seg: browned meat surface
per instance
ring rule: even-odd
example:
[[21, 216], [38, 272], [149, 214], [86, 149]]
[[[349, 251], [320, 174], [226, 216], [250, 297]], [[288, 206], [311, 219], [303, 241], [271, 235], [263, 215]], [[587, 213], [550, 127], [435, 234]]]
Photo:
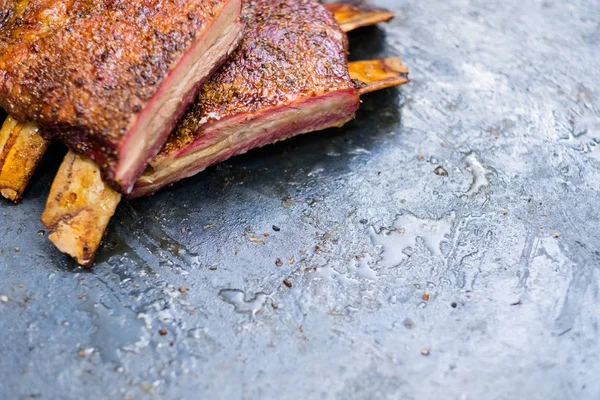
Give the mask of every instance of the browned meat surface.
[[359, 94], [348, 73], [346, 36], [330, 12], [317, 2], [310, 0], [259, 0], [245, 3], [246, 26], [242, 43], [237, 51], [226, 63], [201, 89], [199, 99], [187, 112], [162, 150], [136, 185], [133, 196], [145, 195], [176, 181], [199, 172], [209, 165], [240, 153], [302, 133], [341, 125], [351, 119], [359, 105]]
[[20, 0], [0, 0], [0, 105], [18, 120], [39, 122], [46, 135], [58, 137], [71, 148], [90, 157], [98, 163], [106, 180], [121, 192], [128, 192], [139, 175], [164, 142], [170, 131], [196, 93], [199, 86], [235, 47], [241, 33], [240, 0]]

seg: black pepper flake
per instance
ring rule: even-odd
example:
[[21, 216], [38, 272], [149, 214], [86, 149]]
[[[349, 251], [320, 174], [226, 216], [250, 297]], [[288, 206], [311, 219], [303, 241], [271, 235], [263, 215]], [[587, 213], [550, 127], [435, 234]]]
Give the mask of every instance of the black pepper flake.
[[449, 175], [445, 168], [441, 166], [437, 166], [434, 171], [435, 174], [439, 176], [447, 177]]

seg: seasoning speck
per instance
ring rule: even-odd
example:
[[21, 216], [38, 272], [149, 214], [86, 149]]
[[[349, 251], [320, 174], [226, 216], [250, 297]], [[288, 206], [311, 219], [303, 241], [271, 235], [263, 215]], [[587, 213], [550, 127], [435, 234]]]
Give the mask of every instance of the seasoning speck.
[[283, 264], [282, 260], [279, 258], [277, 258], [275, 262], [275, 264], [277, 267], [281, 267]]
[[431, 352], [430, 348], [424, 348], [421, 350], [421, 354], [424, 356], [429, 356], [430, 354], [430, 350]]
[[79, 348], [77, 355], [82, 358], [84, 358], [94, 353], [94, 348], [90, 348], [86, 349], [83, 348]]
[[180, 293], [185, 293], [187, 290], [188, 289], [184, 286], [180, 286], [178, 290], [179, 290]]
[[167, 331], [166, 329], [162, 328], [158, 331], [161, 336], [166, 336], [168, 332]]
[[272, 228], [274, 231], [278, 232], [282, 229], [281, 228], [275, 225], [273, 225]]
[[428, 301], [429, 301], [430, 297], [430, 294], [427, 290], [423, 295], [423, 300]]
[[435, 168], [434, 173], [439, 176], [447, 177], [448, 176], [448, 172], [441, 166], [439, 166]]
[[283, 282], [285, 286], [288, 286], [286, 287], [291, 288], [293, 286], [291, 281], [289, 279], [285, 279]]
[[456, 302], [452, 302], [451, 305], [452, 308], [457, 308], [457, 303]]

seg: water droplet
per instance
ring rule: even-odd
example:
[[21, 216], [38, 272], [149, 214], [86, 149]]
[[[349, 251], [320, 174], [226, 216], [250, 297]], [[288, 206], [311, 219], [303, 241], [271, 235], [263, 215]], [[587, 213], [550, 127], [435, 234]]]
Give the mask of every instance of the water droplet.
[[478, 159], [474, 153], [469, 153], [465, 159], [467, 166], [467, 170], [471, 172], [473, 179], [468, 191], [463, 194], [469, 196], [475, 195], [479, 193], [482, 189], [490, 186], [490, 181], [488, 180], [488, 176], [490, 173], [482, 164]]
[[394, 223], [392, 228], [382, 228], [378, 233], [371, 227], [371, 237], [373, 245], [382, 247], [382, 263], [388, 267], [393, 267], [398, 265], [408, 257], [407, 250], [416, 245], [417, 238], [421, 238], [423, 242], [429, 250], [433, 256], [442, 257], [441, 244], [447, 240], [452, 230], [453, 222], [455, 218], [454, 214], [449, 214], [439, 219], [419, 219], [416, 216], [409, 214], [399, 216]]
[[249, 313], [253, 316], [264, 307], [266, 301], [269, 296], [266, 294], [261, 292], [246, 300], [246, 293], [237, 289], [224, 289], [219, 292], [219, 297], [224, 301], [234, 306], [236, 312], [241, 313]]
[[408, 318], [406, 318], [403, 322], [403, 326], [408, 329], [413, 329], [416, 325], [412, 319]]
[[206, 335], [208, 330], [205, 328], [193, 328], [189, 330], [188, 330], [187, 334], [189, 338], [198, 339], [200, 339]]
[[360, 278], [372, 281], [377, 281], [377, 274], [369, 265], [372, 259], [372, 257], [368, 254], [357, 260], [353, 259], [349, 261], [348, 268], [348, 274], [353, 277]]
[[106, 362], [120, 362], [120, 352], [124, 350], [133, 350], [138, 343], [144, 344], [143, 330], [144, 322], [137, 317], [136, 313], [122, 305], [117, 298], [106, 293], [102, 293], [99, 288], [93, 288], [86, 295], [86, 299], [79, 307], [80, 310], [89, 314], [93, 325], [95, 326], [95, 330], [91, 337], [91, 347], [98, 349], [101, 359]]

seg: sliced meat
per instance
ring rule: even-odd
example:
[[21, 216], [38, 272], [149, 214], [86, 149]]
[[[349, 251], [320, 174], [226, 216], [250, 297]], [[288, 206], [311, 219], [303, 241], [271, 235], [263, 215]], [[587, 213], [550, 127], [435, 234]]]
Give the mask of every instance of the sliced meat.
[[72, 149], [88, 156], [99, 164], [106, 181], [119, 191], [128, 193], [148, 162], [158, 151], [186, 107], [194, 98], [200, 86], [237, 46], [242, 30], [240, 18], [241, 0], [101, 0], [92, 2], [79, 0], [31, 0], [27, 2], [0, 2], [0, 105], [18, 120], [38, 122], [44, 129], [44, 136], [59, 138]]
[[[150, 194], [166, 185], [195, 174], [211, 165], [225, 160], [235, 155], [303, 133], [342, 125], [353, 117], [354, 103], [352, 90], [344, 93], [336, 92], [308, 98], [283, 107], [274, 107], [250, 116], [243, 114], [230, 119], [216, 122], [208, 131], [213, 139], [195, 147], [183, 145], [181, 154], [168, 158], [169, 153], [161, 153], [151, 164], [136, 185], [130, 197], [139, 197]], [[408, 69], [399, 58], [395, 58], [350, 62], [348, 66], [348, 71], [357, 91], [360, 95], [383, 89], [408, 83]], [[170, 140], [167, 145], [172, 145], [176, 148]], [[183, 151], [192, 148], [189, 152]]]
[[244, 12], [247, 23], [242, 43], [239, 49], [226, 63], [201, 89], [198, 101], [189, 109], [164, 147], [137, 183], [132, 196], [137, 197], [151, 193], [164, 186], [199, 172], [214, 163], [256, 147], [262, 146], [306, 132], [342, 125], [352, 118], [359, 105], [359, 94], [348, 72], [346, 36], [330, 12], [316, 1], [298, 0], [258, 0], [246, 3]]

